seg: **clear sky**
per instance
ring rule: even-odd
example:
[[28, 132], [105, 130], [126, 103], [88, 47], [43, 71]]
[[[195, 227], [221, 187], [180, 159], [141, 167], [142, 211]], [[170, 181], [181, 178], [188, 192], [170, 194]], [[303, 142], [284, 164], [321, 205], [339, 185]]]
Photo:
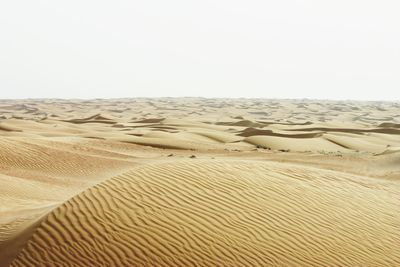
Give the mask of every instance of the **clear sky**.
[[276, 0], [272, 1], [264, 0], [204, 0], [200, 1], [180, 0], [113, 1], [75, 0], [64, 1], [46, 0], [12, 0], [0, 2], [0, 98], [93, 98], [161, 96], [246, 97], [348, 99], [373, 100], [400, 100], [400, 1], [396, 0], [313, 0]]

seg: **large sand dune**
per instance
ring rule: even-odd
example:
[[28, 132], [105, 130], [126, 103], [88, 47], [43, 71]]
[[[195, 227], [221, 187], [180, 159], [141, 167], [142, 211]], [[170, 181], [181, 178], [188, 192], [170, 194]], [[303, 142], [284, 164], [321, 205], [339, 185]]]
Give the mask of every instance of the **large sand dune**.
[[268, 100], [165, 99], [74, 100], [38, 100], [0, 101], [0, 266], [300, 266], [400, 266], [400, 120], [399, 103]]
[[111, 266], [300, 266], [395, 266], [400, 264], [399, 196], [400, 185], [392, 183], [377, 183], [372, 179], [340, 173], [290, 165], [255, 161], [203, 160], [171, 161], [149, 164], [108, 180], [74, 197], [49, 214], [11, 266], [36, 266], [48, 264], [61, 265], [66, 262], [78, 265], [92, 266], [96, 265]]

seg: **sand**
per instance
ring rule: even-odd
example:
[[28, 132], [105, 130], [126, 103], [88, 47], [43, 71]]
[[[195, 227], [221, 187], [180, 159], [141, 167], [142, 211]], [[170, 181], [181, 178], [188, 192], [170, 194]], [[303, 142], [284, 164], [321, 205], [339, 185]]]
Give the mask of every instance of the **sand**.
[[381, 102], [240, 99], [162, 98], [153, 99], [75, 100], [0, 100], [0, 266], [400, 266], [400, 142], [400, 103]]

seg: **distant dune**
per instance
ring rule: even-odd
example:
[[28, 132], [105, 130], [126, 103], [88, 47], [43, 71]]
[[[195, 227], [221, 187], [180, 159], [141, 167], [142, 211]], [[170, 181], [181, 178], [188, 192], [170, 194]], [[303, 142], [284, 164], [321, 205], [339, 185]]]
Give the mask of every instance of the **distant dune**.
[[400, 266], [400, 123], [399, 104], [387, 102], [353, 102], [228, 99], [163, 98], [76, 101], [58, 100], [0, 100], [0, 266]]

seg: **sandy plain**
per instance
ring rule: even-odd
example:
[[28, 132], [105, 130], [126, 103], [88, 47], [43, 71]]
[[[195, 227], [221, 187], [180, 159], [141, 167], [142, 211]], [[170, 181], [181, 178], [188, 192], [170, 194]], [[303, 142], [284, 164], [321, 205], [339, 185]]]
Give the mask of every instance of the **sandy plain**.
[[400, 103], [379, 102], [244, 99], [164, 98], [142, 99], [85, 100], [0, 100], [0, 266], [400, 266]]

